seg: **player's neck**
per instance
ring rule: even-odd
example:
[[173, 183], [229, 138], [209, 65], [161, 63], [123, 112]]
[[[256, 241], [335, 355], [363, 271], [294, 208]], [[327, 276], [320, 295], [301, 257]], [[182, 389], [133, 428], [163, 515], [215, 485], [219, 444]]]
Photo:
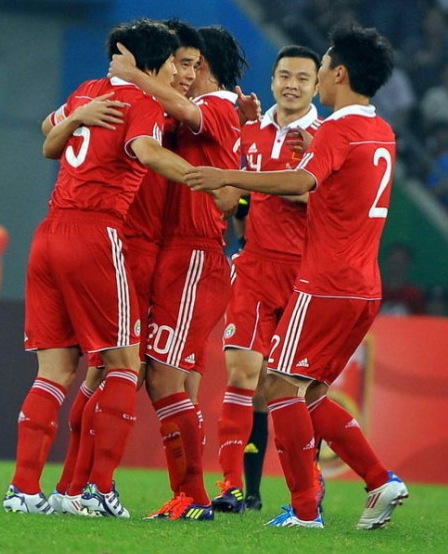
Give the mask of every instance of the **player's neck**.
[[194, 96], [200, 96], [220, 90], [219, 84], [215, 77], [211, 73], [207, 73], [200, 76], [202, 77], [196, 81], [193, 86], [194, 90]]
[[310, 109], [310, 105], [298, 111], [289, 111], [282, 109], [277, 106], [277, 109], [275, 115], [275, 119], [277, 123], [281, 128], [285, 127], [291, 123], [300, 119], [306, 115]]
[[370, 103], [370, 98], [364, 95], [359, 94], [354, 92], [350, 90], [345, 92], [344, 94], [340, 94], [335, 100], [333, 108], [334, 111], [353, 105], [357, 105], [368, 106]]

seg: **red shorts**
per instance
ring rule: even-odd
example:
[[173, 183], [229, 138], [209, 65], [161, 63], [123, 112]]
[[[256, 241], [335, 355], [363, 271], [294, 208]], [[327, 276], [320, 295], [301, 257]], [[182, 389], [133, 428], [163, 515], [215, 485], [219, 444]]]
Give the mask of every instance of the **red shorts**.
[[84, 353], [139, 344], [140, 322], [137, 298], [123, 251], [123, 239], [119, 228], [119, 222], [113, 218], [98, 213], [67, 210], [59, 210], [49, 215], [39, 226], [32, 242], [27, 272], [26, 297], [25, 348], [29, 350], [78, 346]]
[[138, 299], [140, 310], [140, 317], [142, 324], [140, 351], [140, 359], [145, 362], [146, 348], [146, 339], [148, 327], [148, 317], [153, 304], [153, 281], [155, 273], [158, 254], [161, 248], [158, 245], [139, 239], [129, 239], [127, 242], [127, 258]]
[[222, 316], [230, 296], [230, 271], [229, 264], [219, 245], [214, 241], [194, 238], [176, 240], [163, 247], [159, 255], [153, 290], [154, 303], [148, 328], [147, 355], [157, 361], [185, 371], [196, 370], [196, 362], [203, 356], [207, 339], [211, 332]]
[[267, 258], [248, 251], [244, 251], [233, 258], [231, 299], [226, 310], [226, 328], [224, 334], [224, 348], [236, 348], [260, 352], [266, 358], [270, 351], [272, 337], [291, 295], [300, 264], [300, 258], [288, 259], [283, 257]]
[[267, 369], [293, 376], [305, 376], [330, 385], [342, 371], [371, 326], [380, 307], [380, 301], [348, 298], [337, 298], [319, 297], [294, 291], [272, 340], [272, 347]]
[[[126, 258], [138, 299], [140, 311], [140, 317], [142, 325], [141, 333], [140, 354], [140, 359], [145, 362], [146, 346], [146, 336], [148, 321], [148, 314], [152, 305], [152, 285], [158, 253], [160, 249], [159, 246], [146, 240], [135, 238], [126, 239]], [[93, 353], [89, 355], [89, 367], [92, 366], [100, 367], [103, 363], [100, 353]]]

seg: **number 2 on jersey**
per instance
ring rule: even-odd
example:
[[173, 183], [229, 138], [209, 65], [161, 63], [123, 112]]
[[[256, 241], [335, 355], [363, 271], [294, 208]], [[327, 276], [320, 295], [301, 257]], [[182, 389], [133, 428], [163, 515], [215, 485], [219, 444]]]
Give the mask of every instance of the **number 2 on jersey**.
[[384, 191], [389, 184], [392, 172], [392, 158], [390, 152], [386, 148], [380, 147], [375, 152], [373, 162], [375, 166], [379, 165], [380, 160], [384, 160], [386, 163], [386, 167], [381, 180], [376, 197], [369, 211], [369, 218], [386, 218], [388, 213], [388, 208], [384, 207], [380, 207], [377, 205]]

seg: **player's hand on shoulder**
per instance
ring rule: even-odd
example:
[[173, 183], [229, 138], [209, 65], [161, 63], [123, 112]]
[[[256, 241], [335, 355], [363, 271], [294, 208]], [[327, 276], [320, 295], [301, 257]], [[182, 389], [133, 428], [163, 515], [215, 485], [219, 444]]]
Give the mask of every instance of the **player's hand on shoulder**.
[[112, 130], [116, 130], [116, 125], [122, 124], [124, 119], [123, 110], [127, 104], [117, 100], [113, 100], [114, 91], [100, 96], [81, 106], [76, 109], [73, 115], [82, 125], [97, 126]]
[[114, 54], [111, 59], [107, 76], [108, 78], [117, 77], [131, 83], [137, 69], [134, 55], [122, 44], [118, 42], [117, 45], [120, 54]]

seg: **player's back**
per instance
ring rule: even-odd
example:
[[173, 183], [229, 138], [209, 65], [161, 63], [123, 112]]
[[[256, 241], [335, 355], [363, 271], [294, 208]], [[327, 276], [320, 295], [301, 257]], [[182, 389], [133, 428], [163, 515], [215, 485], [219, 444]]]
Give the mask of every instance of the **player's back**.
[[77, 129], [70, 138], [61, 157], [61, 167], [51, 201], [52, 208], [100, 211], [123, 218], [147, 170], [136, 158], [129, 145], [133, 139], [143, 136], [151, 136], [160, 140], [163, 121], [163, 112], [161, 106], [151, 97], [146, 95], [135, 86], [116, 79], [102, 79], [83, 83], [68, 99], [66, 107], [66, 115], [70, 114], [78, 107], [103, 94], [114, 92], [113, 99], [121, 101], [127, 105], [124, 109], [124, 122], [112, 130], [97, 126], [83, 126]]
[[365, 298], [381, 298], [381, 284], [377, 259], [380, 241], [388, 211], [395, 158], [395, 138], [392, 130], [386, 122], [376, 115], [373, 109], [350, 106], [337, 112], [322, 124], [309, 151], [300, 165], [316, 177], [317, 189], [310, 194], [305, 252], [301, 274], [297, 284], [299, 289], [317, 294], [335, 296], [353, 296]]

